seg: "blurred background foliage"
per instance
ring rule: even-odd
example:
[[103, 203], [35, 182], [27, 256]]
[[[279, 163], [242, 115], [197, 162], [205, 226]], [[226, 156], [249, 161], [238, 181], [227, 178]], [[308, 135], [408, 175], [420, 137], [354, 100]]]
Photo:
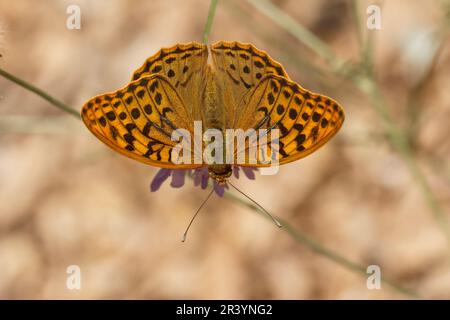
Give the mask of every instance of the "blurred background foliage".
[[[241, 179], [235, 184], [288, 224], [282, 231], [252, 212], [241, 200], [212, 198], [193, 227], [187, 244], [179, 241], [188, 220], [208, 192], [193, 187], [190, 181], [180, 190], [165, 185], [156, 193], [150, 193], [148, 186], [157, 169], [134, 162], [111, 151], [91, 136], [82, 123], [10, 81], [0, 78], [0, 298], [283, 298], [292, 299], [331, 298], [370, 299], [419, 297], [449, 299], [450, 286], [448, 222], [450, 202], [450, 149], [448, 120], [450, 115], [450, 50], [448, 33], [450, 13], [449, 1], [401, 0], [380, 2], [382, 29], [371, 31], [366, 29], [367, 9], [372, 1], [219, 0], [208, 41], [225, 39], [253, 43], [284, 65], [291, 78], [310, 90], [326, 94], [341, 102], [346, 112], [346, 122], [337, 137], [310, 157], [282, 167], [276, 176], [257, 176], [256, 181]], [[72, 1], [0, 0], [0, 68], [32, 83], [78, 110], [89, 97], [124, 86], [135, 68], [161, 47], [202, 39], [210, 2], [205, 0], [133, 1], [118, 0]], [[367, 290], [364, 269], [373, 263], [380, 266], [383, 278], [398, 284], [394, 288], [383, 283], [381, 290]], [[66, 7], [72, 3], [81, 7], [82, 22], [80, 31], [66, 29]], [[66, 289], [66, 267], [73, 264], [81, 266], [82, 288], [74, 291]]]

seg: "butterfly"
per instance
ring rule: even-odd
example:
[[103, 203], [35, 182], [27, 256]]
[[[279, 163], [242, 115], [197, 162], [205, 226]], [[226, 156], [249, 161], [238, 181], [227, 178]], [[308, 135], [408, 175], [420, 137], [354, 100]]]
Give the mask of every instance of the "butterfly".
[[[172, 158], [173, 150], [178, 143], [172, 139], [173, 131], [181, 128], [193, 134], [195, 121], [201, 121], [205, 130], [212, 128], [223, 131], [228, 128], [245, 130], [252, 129], [279, 129], [278, 144], [279, 164], [286, 164], [309, 155], [327, 142], [338, 132], [344, 121], [343, 108], [333, 99], [304, 89], [290, 78], [282, 66], [265, 52], [252, 45], [238, 42], [220, 41], [209, 46], [195, 42], [164, 48], [146, 60], [144, 64], [133, 73], [131, 82], [121, 89], [94, 97], [82, 105], [81, 116], [86, 126], [97, 138], [117, 152], [143, 163], [158, 167], [172, 169], [194, 169], [207, 166], [210, 178], [221, 184], [226, 183], [232, 172], [232, 164], [175, 163]], [[240, 166], [262, 167], [267, 166], [258, 155], [257, 163], [241, 163]], [[236, 148], [231, 151], [237, 153]]]

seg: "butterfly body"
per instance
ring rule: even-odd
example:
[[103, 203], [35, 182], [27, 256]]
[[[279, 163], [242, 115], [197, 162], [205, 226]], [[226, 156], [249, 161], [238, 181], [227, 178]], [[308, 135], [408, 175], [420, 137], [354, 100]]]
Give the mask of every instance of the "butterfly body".
[[208, 166], [208, 171], [210, 179], [211, 178], [218, 183], [221, 184], [225, 183], [227, 179], [231, 176], [232, 172], [232, 166], [228, 164], [213, 164]]
[[[342, 107], [333, 99], [306, 90], [290, 79], [283, 67], [266, 53], [249, 44], [221, 41], [208, 47], [199, 43], [178, 44], [170, 48], [164, 48], [151, 57], [133, 74], [131, 82], [122, 89], [94, 97], [83, 106], [81, 114], [84, 123], [95, 136], [117, 152], [141, 162], [158, 167], [174, 169], [193, 169], [207, 166], [211, 178], [222, 184], [231, 176], [232, 165], [255, 167], [267, 167], [259, 154], [256, 162], [232, 163], [206, 163], [201, 161], [181, 162], [175, 160], [173, 152], [179, 142], [173, 140], [173, 132], [183, 128], [186, 135], [194, 135], [196, 121], [202, 123], [203, 130], [216, 129], [225, 136], [226, 129], [243, 130], [279, 130], [279, 164], [284, 164], [303, 158], [318, 149], [336, 134], [345, 119]], [[237, 147], [229, 151], [233, 160], [237, 159]], [[186, 152], [193, 154], [197, 151], [194, 142]], [[208, 146], [208, 142], [201, 138], [201, 152]], [[223, 159], [230, 158], [224, 147]], [[208, 50], [212, 59], [208, 64]], [[194, 154], [190, 159], [197, 159]], [[270, 146], [270, 139], [266, 144]]]

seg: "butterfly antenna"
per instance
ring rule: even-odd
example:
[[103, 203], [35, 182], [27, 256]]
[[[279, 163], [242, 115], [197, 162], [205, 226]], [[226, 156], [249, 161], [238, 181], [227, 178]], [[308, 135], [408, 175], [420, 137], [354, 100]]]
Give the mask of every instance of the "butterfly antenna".
[[282, 226], [280, 222], [265, 209], [258, 203], [242, 191], [235, 186], [229, 181], [226, 182], [229, 184], [240, 193], [243, 195], [257, 206], [269, 217], [270, 217], [275, 224], [279, 227], [281, 228]]
[[213, 193], [214, 192], [214, 188], [212, 188], [212, 189], [205, 200], [202, 203], [191, 219], [184, 233], [182, 238], [182, 242], [185, 242], [187, 237], [187, 234], [193, 222], [200, 211], [209, 199]]

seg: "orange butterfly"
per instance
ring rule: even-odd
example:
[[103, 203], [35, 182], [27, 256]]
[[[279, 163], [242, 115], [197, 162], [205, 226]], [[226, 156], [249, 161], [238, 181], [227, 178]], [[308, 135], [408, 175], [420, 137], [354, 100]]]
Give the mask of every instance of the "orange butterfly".
[[[278, 144], [279, 164], [284, 164], [303, 158], [316, 150], [337, 133], [345, 119], [342, 107], [333, 99], [306, 90], [290, 79], [283, 67], [266, 53], [249, 44], [221, 41], [209, 46], [194, 42], [161, 49], [133, 73], [132, 81], [124, 88], [92, 98], [82, 107], [81, 116], [88, 129], [100, 140], [119, 153], [146, 164], [168, 169], [192, 169], [207, 168], [210, 177], [219, 185], [225, 185], [232, 172], [233, 163], [178, 163], [172, 158], [173, 150], [178, 143], [172, 139], [173, 130], [184, 129], [186, 133], [194, 134], [194, 121], [200, 121], [203, 125], [203, 130], [216, 129], [225, 133], [225, 129], [254, 129], [279, 130]], [[268, 164], [262, 160], [262, 155], [258, 154], [256, 163], [238, 163], [243, 167], [264, 167]], [[237, 148], [233, 148], [232, 159], [236, 160]], [[212, 55], [212, 63], [208, 64], [208, 54]], [[189, 150], [194, 158], [195, 147]]]

